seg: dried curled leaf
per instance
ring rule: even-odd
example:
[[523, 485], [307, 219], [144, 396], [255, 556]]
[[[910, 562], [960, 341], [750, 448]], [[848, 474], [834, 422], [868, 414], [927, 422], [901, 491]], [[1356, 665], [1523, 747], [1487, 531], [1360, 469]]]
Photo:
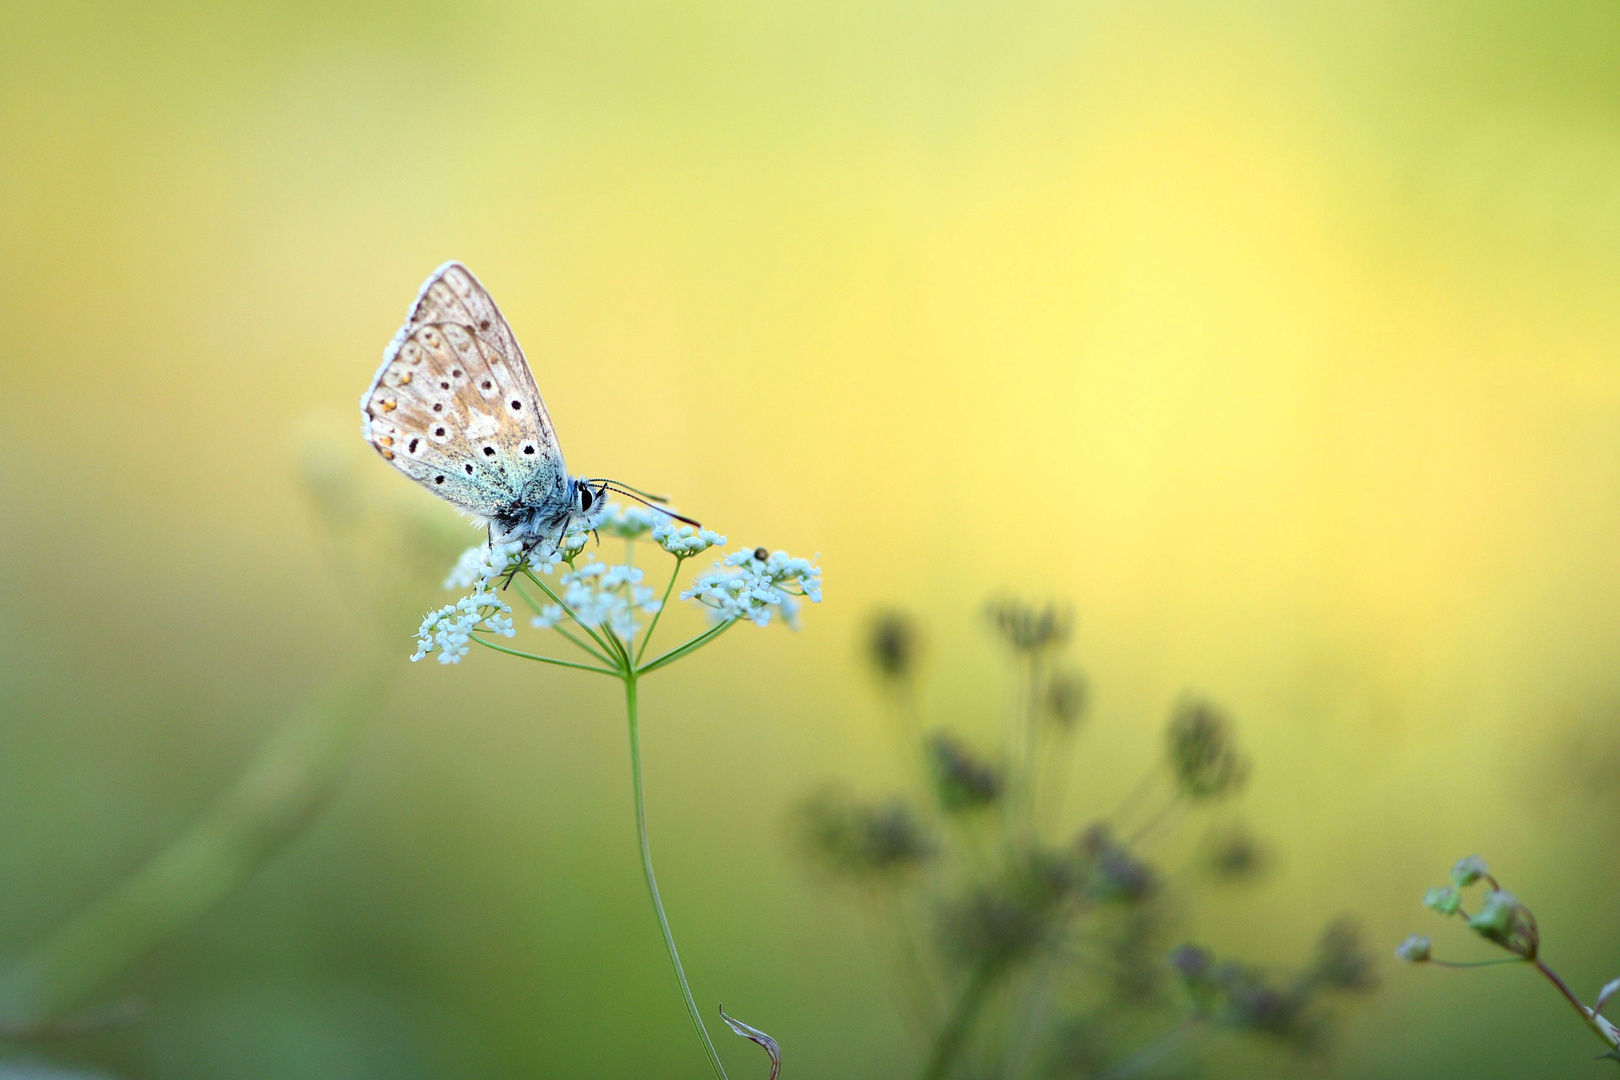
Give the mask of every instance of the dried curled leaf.
[[779, 1045], [771, 1036], [726, 1014], [721, 1006], [719, 1015], [734, 1033], [750, 1040], [764, 1048], [771, 1060], [772, 1065], [769, 1080], [777, 1080], [781, 1066], [781, 1058]]
[[1609, 982], [1602, 987], [1592, 1008], [1594, 1013], [1601, 1011], [1607, 1002], [1620, 988], [1620, 977]]

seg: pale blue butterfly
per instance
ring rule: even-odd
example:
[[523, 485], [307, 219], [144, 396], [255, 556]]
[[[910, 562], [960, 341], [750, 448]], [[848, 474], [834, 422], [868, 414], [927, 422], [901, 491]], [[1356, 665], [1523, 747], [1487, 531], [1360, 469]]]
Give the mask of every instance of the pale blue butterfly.
[[639, 499], [646, 494], [610, 480], [569, 476], [552, 424], [528, 364], [510, 328], [486, 290], [465, 266], [452, 260], [439, 267], [426, 280], [360, 403], [364, 436], [382, 456], [408, 476], [489, 527], [490, 543], [521, 542], [527, 552], [547, 539], [558, 540], [569, 525], [593, 526], [611, 490]]

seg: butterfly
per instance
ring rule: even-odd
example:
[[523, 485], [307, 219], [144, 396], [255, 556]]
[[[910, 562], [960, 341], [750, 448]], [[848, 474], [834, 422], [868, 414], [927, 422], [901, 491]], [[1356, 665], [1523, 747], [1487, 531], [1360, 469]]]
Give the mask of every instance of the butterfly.
[[[386, 349], [381, 366], [360, 401], [363, 437], [388, 461], [407, 476], [488, 527], [491, 545], [517, 541], [526, 553], [546, 540], [559, 541], [571, 524], [595, 525], [610, 490], [642, 501], [662, 499], [607, 479], [569, 476], [552, 422], [525, 356], [490, 295], [465, 266], [452, 260], [437, 268], [424, 283], [403, 324]], [[689, 519], [665, 510], [671, 517], [694, 524]]]

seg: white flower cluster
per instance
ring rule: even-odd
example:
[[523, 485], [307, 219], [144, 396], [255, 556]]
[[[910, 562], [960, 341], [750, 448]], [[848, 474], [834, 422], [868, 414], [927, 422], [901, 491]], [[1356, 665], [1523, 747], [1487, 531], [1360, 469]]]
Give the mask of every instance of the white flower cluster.
[[716, 619], [723, 622], [746, 618], [760, 626], [767, 626], [776, 612], [791, 626], [797, 629], [798, 596], [819, 603], [821, 599], [820, 569], [809, 560], [791, 557], [784, 551], [768, 552], [763, 548], [729, 554], [713, 571], [694, 580], [692, 587], [681, 594], [683, 600], [694, 600], [708, 608]]
[[[641, 585], [643, 570], [631, 566], [601, 563], [593, 559], [560, 577], [559, 581], [564, 590], [562, 598], [582, 626], [593, 628], [608, 626], [623, 642], [631, 641], [640, 628], [634, 613], [654, 614], [662, 607], [654, 589]], [[560, 606], [552, 605], [533, 621], [535, 626], [551, 626], [560, 621], [564, 614]]]
[[676, 523], [667, 519], [651, 530], [652, 539], [667, 552], [681, 558], [693, 556], [716, 546], [725, 546], [727, 538], [710, 530]]
[[481, 589], [477, 592], [427, 615], [419, 628], [417, 649], [410, 659], [415, 662], [434, 652], [438, 652], [441, 664], [455, 664], [469, 652], [472, 631], [486, 629], [506, 637], [515, 637], [515, 629], [510, 614], [511, 609], [495, 593]]
[[473, 546], [462, 553], [442, 585], [447, 589], [472, 589], [481, 593], [492, 580], [507, 572], [522, 551], [522, 543], [515, 541], [492, 545], [487, 543]]

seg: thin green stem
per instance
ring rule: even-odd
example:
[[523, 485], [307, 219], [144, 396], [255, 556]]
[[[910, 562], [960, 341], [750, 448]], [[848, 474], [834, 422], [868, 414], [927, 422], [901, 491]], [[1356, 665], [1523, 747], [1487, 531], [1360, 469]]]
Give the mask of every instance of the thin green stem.
[[555, 631], [582, 650], [599, 659], [604, 663], [614, 667], [618, 666], [614, 659], [605, 655], [585, 642], [576, 637], [559, 624], [550, 627]]
[[1539, 972], [1545, 976], [1559, 991], [1562, 995], [1576, 1010], [1588, 1027], [1592, 1029], [1612, 1050], [1620, 1046], [1604, 1027], [1599, 1024], [1593, 1012], [1586, 1007], [1557, 973], [1538, 958], [1531, 960]]
[[704, 1024], [691, 992], [660, 897], [652, 862], [646, 817], [638, 711], [638, 688], [635, 673], [624, 678], [631, 756], [636, 824], [645, 878], [658, 921], [690, 1018], [700, 1037], [712, 1067], [719, 1080], [729, 1080]]
[[1421, 963], [1423, 963], [1443, 968], [1460, 970], [1481, 968], [1514, 964], [1522, 964], [1526, 962], [1523, 958], [1517, 957], [1492, 960], [1467, 962], [1447, 961], [1431, 958]]
[[469, 636], [471, 640], [494, 650], [521, 658], [586, 671], [617, 676], [621, 673], [613, 669], [578, 663], [515, 650], [495, 643], [483, 637], [478, 632]]
[[739, 620], [733, 619], [715, 626], [678, 647], [637, 669], [637, 675], [646, 675], [703, 646], [726, 631]]
[[638, 665], [643, 657], [664, 609], [666, 608], [684, 557], [677, 555], [675, 565], [662, 598], [659, 609], [654, 615], [635, 657], [635, 661]]
[[629, 646], [608, 626], [604, 625], [601, 630], [618, 658], [618, 663], [623, 671], [634, 671], [634, 666], [630, 659]]

